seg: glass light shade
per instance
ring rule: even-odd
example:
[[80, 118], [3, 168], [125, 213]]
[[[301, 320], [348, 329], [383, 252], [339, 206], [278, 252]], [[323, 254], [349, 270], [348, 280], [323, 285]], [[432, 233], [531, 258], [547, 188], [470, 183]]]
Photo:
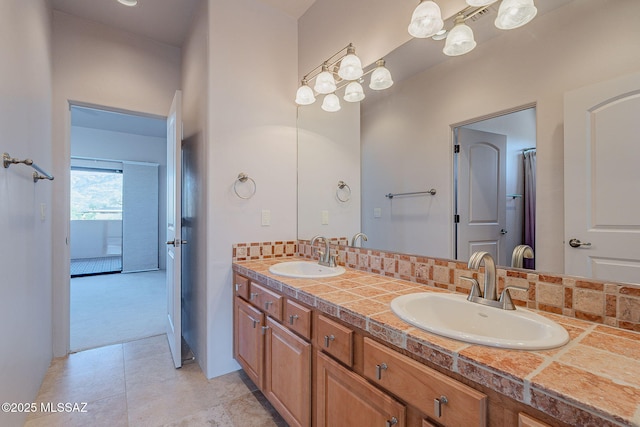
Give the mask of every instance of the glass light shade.
[[413, 13], [408, 29], [409, 34], [417, 38], [427, 38], [432, 36], [443, 28], [444, 24], [439, 6], [434, 1], [422, 1], [416, 8]]
[[339, 98], [333, 93], [329, 94], [327, 94], [324, 99], [321, 107], [324, 111], [331, 112], [336, 112], [340, 110], [341, 108]]
[[456, 20], [457, 24], [449, 33], [446, 39], [445, 46], [443, 50], [443, 53], [449, 56], [457, 56], [465, 54], [473, 50], [476, 46], [472, 29], [462, 22]]
[[496, 27], [503, 30], [514, 29], [522, 26], [531, 21], [537, 15], [537, 9], [534, 4], [533, 0], [503, 0], [499, 8], [497, 17], [495, 21]]
[[365, 97], [362, 86], [359, 82], [351, 82], [346, 86], [345, 93], [343, 99], [348, 102], [358, 102], [364, 99]]
[[327, 66], [323, 64], [322, 71], [316, 78], [314, 89], [317, 92], [321, 94], [326, 94], [333, 93], [336, 89], [336, 83], [332, 73], [329, 72]]
[[382, 90], [388, 88], [393, 85], [393, 81], [391, 75], [389, 71], [384, 65], [385, 64], [384, 60], [378, 60], [376, 69], [372, 73], [369, 87], [374, 90]]
[[137, 5], [138, 4], [138, 0], [118, 0], [118, 2], [126, 6], [128, 6], [132, 7]]
[[466, 0], [466, 2], [469, 6], [476, 7], [480, 7], [488, 5], [495, 2], [497, 0]]
[[349, 53], [341, 60], [340, 67], [338, 71], [338, 75], [345, 80], [355, 80], [359, 78], [363, 75], [363, 71], [361, 62], [359, 58], [353, 53]]
[[299, 105], [308, 105], [313, 104], [316, 100], [312, 89], [307, 85], [305, 81], [298, 89], [296, 94], [296, 98], [295, 102]]

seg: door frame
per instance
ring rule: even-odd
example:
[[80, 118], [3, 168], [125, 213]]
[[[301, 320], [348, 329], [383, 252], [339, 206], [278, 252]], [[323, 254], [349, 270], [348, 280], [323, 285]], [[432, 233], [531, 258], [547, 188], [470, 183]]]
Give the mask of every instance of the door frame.
[[71, 107], [76, 106], [145, 117], [167, 119], [166, 116], [82, 101], [67, 99], [64, 120], [64, 131], [63, 152], [58, 157], [54, 156], [54, 162], [61, 161], [60, 173], [55, 174], [60, 177], [56, 191], [62, 198], [63, 207], [59, 212], [59, 216], [54, 216], [53, 229], [63, 230], [64, 244], [56, 244], [54, 239], [53, 271], [52, 306], [52, 339], [53, 357], [64, 357], [70, 353], [70, 237], [70, 192], [71, 144]]
[[[457, 200], [458, 200], [457, 178], [458, 174], [458, 157], [454, 152], [454, 148], [457, 142], [457, 129], [464, 126], [510, 114], [533, 108], [537, 109], [537, 100], [531, 102], [491, 113], [450, 124], [450, 135], [449, 150], [451, 158], [450, 163], [452, 166], [452, 172], [450, 184], [452, 191], [451, 197], [450, 216], [451, 223], [450, 244], [451, 250], [450, 259], [457, 259], [457, 228], [454, 220], [454, 216], [458, 210]], [[538, 133], [538, 120], [536, 115], [536, 140]]]

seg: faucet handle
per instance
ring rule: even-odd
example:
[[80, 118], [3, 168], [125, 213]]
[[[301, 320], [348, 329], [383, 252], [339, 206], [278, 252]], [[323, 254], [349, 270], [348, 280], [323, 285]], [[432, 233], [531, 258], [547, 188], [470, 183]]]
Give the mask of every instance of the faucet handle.
[[460, 279], [471, 283], [471, 289], [469, 294], [467, 298], [469, 301], [473, 301], [474, 299], [478, 297], [482, 297], [482, 295], [479, 284], [477, 280], [469, 277], [461, 276], [460, 275]]
[[503, 290], [500, 296], [499, 301], [501, 304], [503, 309], [508, 310], [515, 310], [516, 308], [512, 300], [509, 290], [510, 289], [528, 290], [528, 285], [527, 287], [513, 286], [506, 286]]

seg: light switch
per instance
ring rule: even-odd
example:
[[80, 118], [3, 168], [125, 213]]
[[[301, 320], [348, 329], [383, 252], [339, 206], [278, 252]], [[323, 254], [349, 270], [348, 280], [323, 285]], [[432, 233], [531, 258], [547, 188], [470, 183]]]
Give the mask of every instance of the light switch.
[[321, 211], [321, 224], [324, 225], [328, 225], [329, 223], [329, 212], [328, 210], [325, 210]]
[[45, 203], [41, 203], [40, 206], [40, 217], [41, 221], [45, 221], [46, 219], [46, 205]]
[[271, 218], [271, 214], [270, 210], [263, 209], [262, 212], [261, 216], [261, 220], [262, 226], [270, 226]]
[[381, 218], [381, 208], [374, 208], [374, 218]]

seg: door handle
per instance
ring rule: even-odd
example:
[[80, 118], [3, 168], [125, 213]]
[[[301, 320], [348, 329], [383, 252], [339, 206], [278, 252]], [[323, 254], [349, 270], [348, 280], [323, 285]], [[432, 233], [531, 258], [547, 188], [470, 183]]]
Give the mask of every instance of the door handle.
[[579, 239], [573, 238], [569, 241], [569, 245], [574, 248], [577, 248], [583, 246], [591, 246], [591, 243], [589, 242], [582, 243]]
[[180, 247], [178, 246], [186, 244], [188, 243], [187, 240], [183, 240], [177, 239], [179, 240], [173, 239], [175, 240], [167, 241], [166, 243], [167, 245], [171, 245], [175, 247]]
[[508, 233], [508, 231], [504, 229], [501, 229], [500, 232], [501, 235], [504, 235]]

